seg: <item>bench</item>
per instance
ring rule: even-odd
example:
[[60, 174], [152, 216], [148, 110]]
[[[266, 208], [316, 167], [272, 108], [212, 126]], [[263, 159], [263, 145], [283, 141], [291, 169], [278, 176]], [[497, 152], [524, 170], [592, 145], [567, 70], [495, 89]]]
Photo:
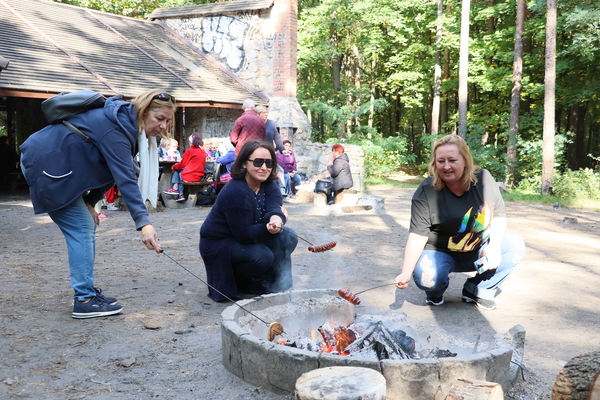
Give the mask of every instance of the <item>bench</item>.
[[[188, 192], [188, 198], [186, 202], [188, 206], [192, 207], [196, 205], [197, 197], [198, 194], [205, 190], [207, 186], [215, 184], [218, 185], [224, 185], [229, 181], [212, 181], [190, 182], [185, 181], [181, 183], [187, 188]], [[208, 195], [203, 197], [215, 199], [218, 195]]]

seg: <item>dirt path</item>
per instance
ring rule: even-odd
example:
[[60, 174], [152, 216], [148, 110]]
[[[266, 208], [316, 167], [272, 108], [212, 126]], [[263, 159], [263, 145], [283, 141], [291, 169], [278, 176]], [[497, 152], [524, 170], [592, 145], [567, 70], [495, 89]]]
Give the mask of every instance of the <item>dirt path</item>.
[[[109, 295], [118, 297], [125, 311], [119, 316], [74, 321], [70, 315], [72, 298], [63, 237], [47, 215], [35, 216], [26, 195], [1, 195], [0, 200], [0, 263], [2, 270], [0, 277], [0, 399], [185, 399], [250, 400], [293, 399], [250, 386], [226, 371], [221, 364], [219, 315], [229, 304], [215, 304], [207, 298], [205, 285], [165, 257], [146, 251], [127, 212], [108, 212], [98, 231], [96, 284]], [[425, 307], [423, 294], [413, 285], [402, 292], [391, 286], [363, 293], [360, 312], [390, 315], [404, 311], [412, 320], [436, 323], [454, 335], [470, 339], [479, 334], [486, 340], [520, 323], [528, 332], [525, 350], [526, 381], [506, 397], [513, 399], [549, 399], [551, 387], [563, 363], [574, 357], [600, 348], [599, 298], [600, 272], [598, 227], [600, 215], [590, 212], [508, 203], [509, 228], [523, 235], [528, 246], [526, 258], [505, 284], [495, 312], [485, 312], [460, 301], [463, 276], [455, 274], [443, 306], [435, 308]], [[412, 190], [380, 186], [371, 188], [371, 193], [387, 197], [383, 213], [329, 215], [330, 209], [304, 204], [289, 204], [290, 224], [298, 234], [315, 243], [337, 240], [336, 251], [319, 254], [309, 253], [301, 241], [293, 256], [295, 289], [345, 287], [356, 291], [392, 281], [400, 268], [407, 231]], [[165, 211], [151, 215], [165, 251], [204, 280], [205, 274], [198, 251], [198, 230], [209, 208]], [[578, 224], [564, 224], [564, 217], [577, 218]]]

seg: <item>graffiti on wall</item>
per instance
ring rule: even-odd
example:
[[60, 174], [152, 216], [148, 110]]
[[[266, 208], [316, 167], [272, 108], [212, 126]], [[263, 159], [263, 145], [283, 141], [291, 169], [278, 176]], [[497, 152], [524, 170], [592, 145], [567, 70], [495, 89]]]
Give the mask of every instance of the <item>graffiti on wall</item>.
[[212, 16], [201, 19], [201, 45], [203, 50], [225, 64], [233, 71], [238, 71], [242, 66], [245, 58], [244, 43], [246, 34], [249, 28], [249, 24], [241, 20], [227, 16]]

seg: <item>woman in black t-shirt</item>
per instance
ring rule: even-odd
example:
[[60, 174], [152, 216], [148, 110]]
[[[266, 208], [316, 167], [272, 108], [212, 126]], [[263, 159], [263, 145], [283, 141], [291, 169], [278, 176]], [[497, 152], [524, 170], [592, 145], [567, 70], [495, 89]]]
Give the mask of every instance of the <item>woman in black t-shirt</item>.
[[437, 141], [434, 146], [429, 167], [429, 176], [419, 187], [412, 198], [411, 220], [402, 271], [395, 279], [398, 288], [405, 289], [412, 277], [419, 288], [426, 292], [426, 304], [437, 306], [444, 303], [444, 293], [449, 286], [449, 273], [477, 271], [476, 275], [466, 280], [462, 293], [462, 300], [486, 310], [496, 309], [494, 298], [499, 292], [498, 288], [523, 257], [525, 246], [521, 237], [506, 230], [504, 203], [497, 184], [488, 171], [475, 166], [466, 142], [458, 135], [448, 135]]

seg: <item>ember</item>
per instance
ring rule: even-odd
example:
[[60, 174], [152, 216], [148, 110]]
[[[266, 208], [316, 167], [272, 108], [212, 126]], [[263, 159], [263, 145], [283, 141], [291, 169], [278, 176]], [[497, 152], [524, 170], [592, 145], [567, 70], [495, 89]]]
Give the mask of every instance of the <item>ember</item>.
[[374, 323], [353, 323], [347, 327], [338, 325], [333, 327], [327, 322], [317, 329], [323, 340], [319, 342], [306, 338], [301, 338], [282, 340], [278, 344], [312, 351], [335, 354], [342, 356], [357, 356], [371, 358], [375, 358], [379, 360], [390, 359], [394, 360], [401, 359], [412, 359], [435, 358], [454, 357], [458, 354], [436, 348], [417, 351], [415, 340], [400, 329], [392, 331], [386, 328], [382, 322], [378, 321]]

